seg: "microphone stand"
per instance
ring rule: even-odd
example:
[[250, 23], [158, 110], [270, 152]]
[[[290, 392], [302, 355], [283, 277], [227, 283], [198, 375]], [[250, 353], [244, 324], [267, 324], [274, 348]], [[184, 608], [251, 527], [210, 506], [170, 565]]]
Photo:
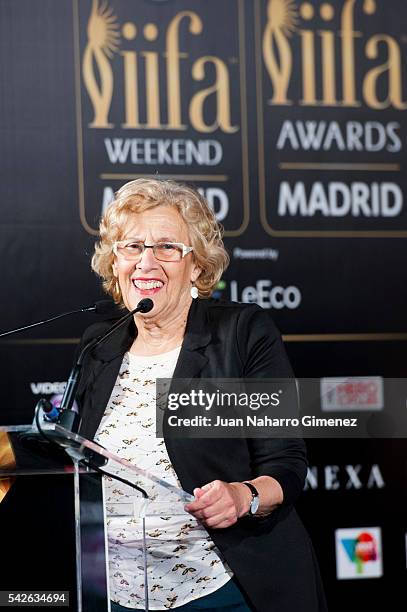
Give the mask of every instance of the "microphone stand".
[[145, 298], [140, 301], [135, 309], [129, 312], [117, 321], [106, 333], [99, 337], [88, 342], [81, 351], [78, 358], [71, 371], [60, 406], [60, 415], [57, 423], [70, 431], [76, 431], [79, 424], [79, 416], [77, 412], [72, 409], [79, 382], [84, 359], [88, 353], [109, 337], [135, 314], [139, 312], [146, 313], [150, 311], [154, 305], [151, 299]]
[[[88, 352], [92, 350], [109, 337], [131, 317], [138, 312], [145, 313], [151, 311], [154, 306], [153, 300], [146, 298], [140, 301], [135, 309], [129, 312], [116, 322], [107, 332], [95, 339], [87, 343], [81, 351], [69, 377], [60, 406], [60, 412], [57, 424], [72, 432], [76, 430], [79, 423], [79, 415], [72, 408], [80, 378], [83, 362]], [[144, 499], [148, 499], [148, 495], [146, 491], [134, 483], [120, 477], [102, 469], [101, 465], [94, 460], [93, 453], [91, 453], [86, 456], [76, 457], [77, 465], [81, 464], [95, 471], [113, 478], [131, 487], [141, 493]], [[57, 436], [47, 435], [43, 429], [40, 422], [40, 410], [42, 406], [41, 401], [37, 403], [35, 411], [35, 422], [40, 436], [53, 446], [64, 447]], [[143, 567], [144, 571], [145, 589], [145, 610], [149, 611], [148, 588], [147, 559], [145, 552]], [[143, 543], [144, 551], [146, 551], [146, 528], [145, 519], [144, 515], [142, 520], [143, 532]], [[64, 450], [70, 455], [68, 449]], [[76, 451], [72, 449], [75, 456]]]

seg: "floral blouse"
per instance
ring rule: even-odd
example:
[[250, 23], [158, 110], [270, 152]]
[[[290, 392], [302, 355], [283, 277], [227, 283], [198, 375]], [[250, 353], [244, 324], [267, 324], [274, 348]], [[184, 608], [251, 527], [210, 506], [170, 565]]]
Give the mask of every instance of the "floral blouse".
[[[212, 592], [224, 585], [230, 578], [232, 574], [202, 524], [183, 509], [183, 504], [179, 503], [175, 512], [172, 493], [150, 481], [141, 478], [135, 482], [146, 490], [150, 499], [159, 501], [159, 511], [150, 516], [147, 510], [146, 523], [146, 539], [149, 610], [176, 608]], [[172, 378], [180, 351], [179, 347], [170, 352], [154, 356], [137, 356], [130, 353], [125, 354], [115, 386], [96, 435], [95, 440], [109, 450], [175, 486], [181, 487], [170, 461], [163, 438], [156, 438], [156, 378]], [[135, 492], [111, 477], [105, 477], [105, 496], [107, 511], [110, 583], [110, 600], [130, 608], [143, 608], [145, 599], [142, 519], [115, 515], [108, 507], [117, 508], [130, 501]]]

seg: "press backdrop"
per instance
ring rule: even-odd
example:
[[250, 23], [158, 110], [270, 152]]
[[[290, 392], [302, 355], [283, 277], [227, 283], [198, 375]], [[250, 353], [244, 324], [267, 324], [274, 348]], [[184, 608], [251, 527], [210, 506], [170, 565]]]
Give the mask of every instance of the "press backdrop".
[[[402, 0], [339, 0], [304, 2], [288, 0], [0, 0], [0, 183], [1, 331], [90, 303], [103, 296], [89, 264], [101, 212], [124, 182], [138, 176], [159, 175], [194, 183], [205, 194], [224, 227], [231, 263], [217, 290], [216, 297], [260, 304], [270, 310], [282, 333], [297, 376], [367, 376], [373, 384], [382, 385], [384, 376], [406, 376], [406, 285], [405, 280], [407, 221], [405, 160], [407, 92], [406, 49], [407, 8]], [[309, 442], [310, 474], [300, 508], [317, 550], [332, 610], [380, 609], [381, 601], [402, 591], [406, 570], [406, 444], [404, 440], [358, 441], [321, 440]], [[80, 315], [1, 342], [1, 424], [30, 422], [37, 398], [62, 392], [77, 341], [93, 315]]]

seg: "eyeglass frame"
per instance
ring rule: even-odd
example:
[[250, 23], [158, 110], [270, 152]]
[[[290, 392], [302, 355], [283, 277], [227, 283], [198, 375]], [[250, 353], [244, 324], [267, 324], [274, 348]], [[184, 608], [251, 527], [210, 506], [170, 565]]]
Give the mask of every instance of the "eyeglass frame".
[[[133, 242], [143, 246], [143, 249], [140, 255], [139, 259], [132, 259], [134, 261], [140, 261], [146, 249], [150, 248], [153, 249], [153, 255], [157, 261], [162, 261], [168, 263], [176, 263], [180, 261], [188, 254], [194, 250], [193, 247], [188, 246], [183, 243], [169, 242], [159, 242], [153, 245], [147, 245], [141, 241], [129, 238], [114, 242], [112, 247], [113, 253], [118, 257], [117, 246], [125, 242]], [[177, 260], [164, 260], [157, 258], [154, 252], [154, 248], [159, 245], [163, 245], [165, 244], [172, 245], [176, 247], [182, 248], [181, 259]], [[132, 260], [130, 257], [128, 260], [130, 261]]]

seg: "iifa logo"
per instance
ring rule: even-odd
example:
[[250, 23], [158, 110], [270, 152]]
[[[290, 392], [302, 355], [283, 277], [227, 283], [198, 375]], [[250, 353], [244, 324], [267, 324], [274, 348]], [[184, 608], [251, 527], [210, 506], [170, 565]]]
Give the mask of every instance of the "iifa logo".
[[[397, 26], [397, 8], [379, 0], [345, 0], [316, 2], [287, 0], [256, 1], [255, 5], [257, 65], [258, 111], [259, 163], [258, 167], [261, 222], [267, 233], [274, 237], [402, 237], [406, 236], [405, 176], [402, 172], [404, 138], [401, 112], [407, 109], [404, 42], [402, 31]], [[385, 18], [390, 5], [395, 9], [392, 32], [386, 26], [393, 21]]]
[[[318, 9], [310, 2], [295, 3], [291, 0], [268, 0], [266, 22], [262, 37], [262, 50], [264, 65], [272, 86], [273, 93], [270, 105], [291, 105], [293, 100], [290, 94], [296, 93], [294, 101], [303, 106], [347, 107], [351, 108], [360, 107], [362, 103], [372, 109], [381, 110], [391, 107], [398, 110], [406, 110], [407, 102], [403, 95], [403, 59], [402, 44], [395, 37], [383, 32], [366, 35], [367, 19], [373, 17], [377, 10], [377, 0], [365, 0], [361, 2], [346, 0], [341, 4], [322, 3]], [[387, 62], [381, 63], [381, 48], [387, 51]], [[355, 11], [360, 22], [359, 29], [355, 28]], [[374, 22], [381, 26], [382, 22], [377, 18]], [[295, 63], [301, 72], [293, 70]], [[360, 69], [365, 63], [368, 68]], [[336, 91], [341, 88], [341, 95]]]
[[337, 579], [377, 578], [383, 576], [382, 562], [381, 529], [377, 527], [373, 528], [361, 528], [339, 529], [335, 531], [336, 548]]
[[[82, 225], [91, 234], [97, 235], [96, 221], [123, 182], [142, 176], [155, 174], [193, 183], [205, 193], [218, 218], [225, 225], [225, 235], [241, 235], [249, 222], [249, 197], [244, 20], [244, 0], [220, 3], [200, 3], [192, 10], [180, 10], [180, 3], [161, 3], [158, 15], [156, 3], [135, 3], [129, 0], [73, 0], [76, 63], [76, 102], [79, 208]], [[224, 29], [220, 25], [228, 22], [228, 36], [224, 37]], [[233, 200], [233, 214], [229, 214], [229, 203]]]
[[[184, 131], [190, 126], [200, 133], [211, 133], [219, 129], [226, 133], [236, 133], [240, 128], [232, 120], [229, 66], [225, 60], [213, 54], [204, 54], [192, 60], [186, 49], [181, 49], [181, 42], [187, 37], [204, 35], [204, 23], [202, 17], [194, 11], [188, 10], [177, 12], [166, 24], [163, 15], [157, 24], [151, 20], [143, 26], [130, 20], [120, 24], [114, 13], [114, 8], [94, 0], [87, 24], [87, 40], [82, 59], [82, 75], [84, 84], [93, 108], [93, 118], [89, 127], [100, 129], [113, 129], [118, 122], [125, 129], [159, 129]], [[210, 124], [207, 119], [205, 108], [208, 99], [215, 100], [215, 116]], [[209, 87], [193, 88], [191, 82], [197, 84], [205, 80], [208, 69], [213, 73], [214, 78]], [[115, 93], [121, 97], [122, 104], [116, 106], [116, 114], [120, 107], [120, 116], [112, 117], [112, 102]], [[114, 56], [120, 58], [120, 77], [113, 67]], [[186, 102], [186, 91], [197, 89]], [[164, 99], [167, 107], [166, 119], [163, 118]], [[165, 47], [161, 48], [160, 36], [165, 39]], [[182, 87], [187, 77], [189, 82], [188, 89]], [[190, 63], [189, 70], [184, 69], [184, 65]], [[166, 77], [160, 79], [162, 72]]]

